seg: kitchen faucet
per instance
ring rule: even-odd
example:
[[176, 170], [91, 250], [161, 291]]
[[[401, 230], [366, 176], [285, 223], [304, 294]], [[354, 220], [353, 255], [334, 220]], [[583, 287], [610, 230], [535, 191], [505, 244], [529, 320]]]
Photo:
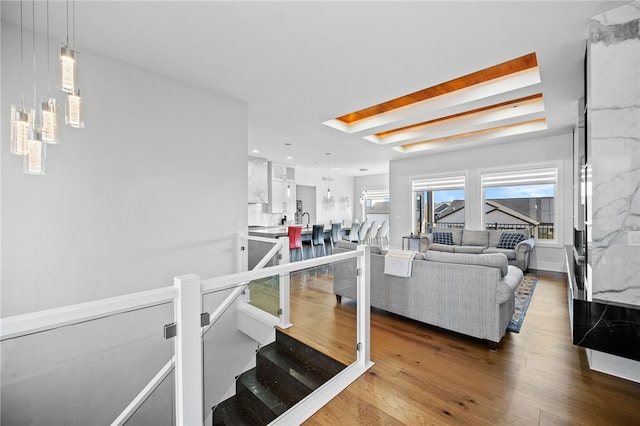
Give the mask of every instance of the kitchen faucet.
[[309, 228], [310, 219], [310, 215], [309, 212], [303, 212], [301, 216], [301, 224], [303, 223], [303, 219], [306, 214], [308, 218], [308, 224], [307, 222], [306, 228]]

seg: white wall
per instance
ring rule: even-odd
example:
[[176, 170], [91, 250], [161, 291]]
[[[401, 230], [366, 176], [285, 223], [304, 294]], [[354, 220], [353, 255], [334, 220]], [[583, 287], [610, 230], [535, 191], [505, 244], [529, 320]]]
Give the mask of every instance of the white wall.
[[[6, 316], [163, 286], [171, 285], [173, 276], [191, 272], [207, 276], [230, 273], [232, 230], [246, 227], [246, 187], [247, 110], [246, 105], [82, 49], [79, 62], [79, 73], [86, 109], [86, 129], [61, 128], [62, 145], [49, 147], [46, 177], [22, 175], [22, 158], [9, 153], [9, 126], [2, 127], [2, 265], [2, 316]], [[2, 22], [2, 117], [8, 119], [10, 105], [20, 101], [19, 52], [19, 33], [15, 26]], [[46, 69], [37, 79], [46, 90]], [[27, 84], [26, 103], [33, 104], [31, 92]], [[52, 89], [60, 104], [64, 98], [58, 90]], [[25, 66], [25, 82], [32, 82], [32, 77]], [[55, 55], [51, 55], [55, 72]]]
[[[247, 227], [247, 105], [80, 48], [79, 76], [86, 107], [86, 129], [61, 128], [62, 145], [49, 147], [46, 176], [22, 175], [22, 159], [9, 153], [9, 105], [20, 102], [19, 29], [2, 21], [2, 142], [1, 167], [2, 317], [170, 285], [174, 276], [191, 272], [206, 277], [235, 272], [234, 234]], [[2, 343], [2, 421], [13, 422], [5, 414], [20, 416], [19, 409], [36, 417], [38, 409], [47, 410], [42, 400], [56, 407], [40, 420], [53, 424], [66, 424], [65, 416], [72, 413], [86, 425], [111, 422], [113, 405], [124, 407], [170, 357], [172, 341], [162, 339], [163, 316], [153, 315], [142, 324], [107, 319], [62, 329], [70, 337], [62, 339], [54, 332]], [[30, 67], [25, 66], [25, 102], [32, 105]], [[39, 90], [46, 90], [46, 66], [37, 77]], [[105, 339], [125, 342], [112, 347], [100, 342]], [[66, 375], [50, 375], [64, 363]], [[123, 357], [140, 356], [133, 364], [124, 362]], [[60, 105], [64, 99], [59, 91], [52, 89]], [[56, 70], [55, 55], [51, 55], [53, 76]], [[80, 397], [63, 398], [69, 390]], [[44, 37], [39, 36], [37, 46], [45, 46]], [[74, 330], [89, 330], [82, 337]]]
[[[322, 223], [329, 224], [330, 221], [345, 221], [350, 224], [353, 219], [354, 205], [354, 178], [349, 176], [343, 176], [331, 171], [331, 194], [336, 200], [334, 207], [326, 209], [322, 202], [327, 193], [328, 182], [321, 179], [327, 176], [326, 170], [296, 167], [296, 184], [316, 187], [316, 223]], [[342, 197], [349, 197], [348, 205], [342, 205], [337, 201]]]
[[413, 198], [411, 188], [412, 178], [436, 174], [461, 172], [467, 175], [466, 207], [466, 226], [471, 229], [479, 229], [482, 215], [480, 210], [482, 193], [478, 190], [468, 190], [480, 187], [480, 171], [493, 168], [507, 168], [522, 165], [532, 165], [552, 161], [557, 162], [560, 169], [557, 199], [559, 206], [558, 216], [556, 220], [558, 241], [554, 243], [538, 242], [531, 260], [531, 268], [552, 271], [564, 271], [564, 259], [563, 244], [572, 244], [572, 187], [573, 183], [572, 160], [572, 151], [573, 137], [571, 133], [561, 135], [475, 148], [392, 161], [390, 165], [390, 245], [400, 247], [402, 236], [412, 232]]

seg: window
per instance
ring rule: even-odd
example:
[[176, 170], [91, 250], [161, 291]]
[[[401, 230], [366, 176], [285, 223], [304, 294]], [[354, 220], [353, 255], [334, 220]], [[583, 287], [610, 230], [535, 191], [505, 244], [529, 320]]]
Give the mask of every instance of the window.
[[484, 193], [484, 219], [485, 229], [528, 229], [533, 237], [540, 240], [554, 240], [556, 236], [555, 216], [556, 206], [557, 168], [532, 169], [494, 173], [486, 173], [481, 175], [482, 188]]
[[380, 225], [384, 221], [389, 219], [389, 188], [379, 188], [377, 189], [369, 188], [362, 190], [361, 198], [361, 202], [363, 209], [363, 218], [369, 224], [375, 221]]
[[464, 228], [465, 221], [464, 200], [465, 175], [460, 175], [414, 180], [412, 186], [415, 202], [415, 212], [414, 216], [415, 232], [417, 234], [430, 232], [432, 227]]

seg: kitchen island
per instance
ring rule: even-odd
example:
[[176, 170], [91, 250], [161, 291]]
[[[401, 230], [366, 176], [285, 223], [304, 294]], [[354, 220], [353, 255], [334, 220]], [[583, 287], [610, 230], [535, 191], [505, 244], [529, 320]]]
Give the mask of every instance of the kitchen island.
[[[264, 227], [250, 227], [247, 233], [251, 236], [254, 236], [266, 238], [278, 238], [288, 236], [288, 226], [266, 226]], [[302, 229], [301, 241], [303, 242], [304, 258], [308, 259], [313, 257], [311, 251], [310, 244], [305, 244], [305, 242], [311, 241], [313, 225], [304, 225]], [[325, 225], [323, 235], [327, 242], [326, 243], [327, 254], [332, 254], [332, 249], [331, 244], [328, 243], [331, 233], [331, 225]], [[348, 233], [351, 226], [341, 227], [340, 238]], [[251, 252], [256, 250], [250, 250], [250, 265], [254, 257]], [[290, 225], [293, 226], [302, 226], [300, 225]], [[253, 243], [250, 248], [254, 247]]]

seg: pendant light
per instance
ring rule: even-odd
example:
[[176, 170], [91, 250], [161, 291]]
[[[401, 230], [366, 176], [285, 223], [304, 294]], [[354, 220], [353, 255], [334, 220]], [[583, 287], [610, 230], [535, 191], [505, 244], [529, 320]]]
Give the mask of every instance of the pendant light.
[[24, 62], [23, 24], [23, 3], [22, 0], [20, 2], [20, 67], [21, 89], [21, 101], [20, 105], [11, 105], [10, 148], [10, 152], [17, 155], [24, 155], [28, 152], [27, 147], [27, 143], [29, 132], [33, 124], [33, 110], [25, 107], [24, 102], [24, 78], [23, 74]]
[[76, 88], [74, 93], [67, 95], [65, 112], [66, 110], [65, 119], [65, 123], [71, 127], [78, 128], [84, 128], [84, 123], [82, 120], [82, 100], [80, 94], [80, 89]]
[[46, 144], [43, 140], [41, 131], [31, 128], [27, 144], [28, 148], [28, 154], [24, 155], [23, 166], [23, 171], [25, 174], [36, 175], [45, 175]]
[[[285, 145], [287, 153], [286, 159], [288, 160], [292, 160], [293, 158], [290, 151], [291, 147], [291, 143], [286, 143]], [[287, 198], [291, 197], [291, 187], [289, 182], [287, 181], [286, 194]], [[284, 176], [286, 181], [288, 178], [287, 173], [287, 171], [286, 173], [287, 168], [285, 166], [285, 171]]]
[[55, 99], [50, 96], [50, 47], [49, 43], [50, 39], [49, 30], [49, 0], [47, 0], [46, 5], [47, 49], [46, 62], [47, 60], [47, 96], [40, 104], [40, 119], [42, 140], [47, 143], [51, 144], [55, 144], [59, 143], [57, 120], [57, 103]]
[[[33, 175], [45, 175], [45, 165], [46, 149], [42, 139], [42, 132], [35, 127], [37, 126], [31, 126], [27, 143], [27, 151], [23, 161], [23, 173]], [[33, 100], [35, 105], [37, 96], [36, 95], [36, 45], [35, 22], [35, 0], [33, 0], [32, 19], [32, 38], [33, 60]]]
[[[80, 90], [77, 85], [77, 51], [69, 47], [68, 42], [68, 19], [67, 21], [67, 45], [61, 49], [60, 63], [62, 68], [63, 62], [67, 67], [66, 69], [68, 73], [67, 78], [68, 87], [61, 90], [68, 92], [65, 105], [65, 123], [69, 126], [75, 128], [84, 128], [84, 123], [82, 117], [82, 99], [80, 94]], [[75, 27], [75, 0], [73, 0], [73, 11], [72, 13], [73, 31], [72, 44], [75, 49], [76, 32]], [[68, 0], [67, 1], [67, 14], [68, 12]]]
[[331, 180], [330, 175], [330, 161], [331, 153], [327, 153], [325, 154], [327, 157], [328, 169], [327, 180], [328, 182], [327, 197], [328, 200], [331, 200], [331, 193], [330, 184]]
[[[59, 65], [59, 88], [64, 92], [73, 94], [77, 85], [77, 71], [76, 52], [69, 46], [69, 2], [68, 0], [66, 2], [66, 22], [67, 26], [66, 37], [66, 42], [61, 44], [60, 48]], [[75, 8], [75, 2], [74, 4], [74, 10]]]

